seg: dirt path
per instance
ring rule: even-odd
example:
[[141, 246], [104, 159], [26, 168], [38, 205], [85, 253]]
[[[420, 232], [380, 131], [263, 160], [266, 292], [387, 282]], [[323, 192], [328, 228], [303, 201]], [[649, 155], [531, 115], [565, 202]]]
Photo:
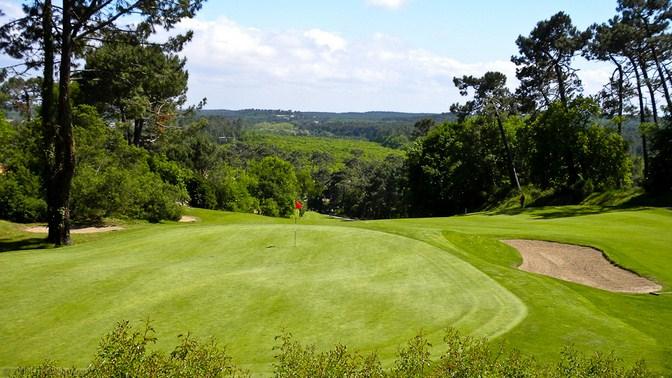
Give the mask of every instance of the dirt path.
[[525, 271], [537, 273], [614, 292], [631, 293], [648, 293], [660, 291], [662, 287], [654, 282], [616, 266], [606, 259], [600, 251], [592, 248], [551, 242], [530, 240], [501, 240], [505, 243], [517, 249], [523, 258], [523, 263], [519, 268]]
[[[71, 234], [87, 234], [105, 232], [116, 231], [124, 229], [118, 226], [108, 226], [106, 227], [92, 227], [77, 229], [71, 229]], [[35, 233], [44, 233], [44, 234], [48, 233], [48, 228], [45, 226], [37, 226], [35, 227], [31, 227], [24, 229], [26, 232]]]

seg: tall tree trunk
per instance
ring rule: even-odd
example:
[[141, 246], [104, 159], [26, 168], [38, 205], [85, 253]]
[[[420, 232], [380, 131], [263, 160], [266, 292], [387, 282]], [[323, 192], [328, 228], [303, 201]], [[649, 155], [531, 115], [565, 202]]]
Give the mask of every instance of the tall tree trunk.
[[30, 123], [32, 119], [32, 118], [31, 96], [28, 90], [24, 87], [24, 93], [23, 95], [25, 103], [25, 116], [28, 123]]
[[555, 67], [554, 67], [558, 83], [558, 90], [560, 97], [561, 102], [566, 110], [568, 104], [565, 84], [563, 76], [562, 69], [559, 64], [555, 64]]
[[[636, 61], [630, 57], [630, 61], [634, 71], [636, 79], [636, 85], [638, 96], [638, 100], [640, 112], [640, 125], [646, 122], [646, 118], [641, 80], [638, 67]], [[643, 169], [645, 178], [647, 177], [648, 167], [648, 156], [646, 136], [644, 133], [641, 133], [642, 142], [642, 146], [643, 160], [644, 165]]]
[[[43, 40], [44, 58], [43, 79], [41, 89], [42, 100], [41, 113], [43, 153], [43, 179], [46, 191], [47, 213], [49, 225], [53, 223], [53, 215], [57, 212], [54, 186], [54, 178], [56, 167], [56, 152], [55, 147], [56, 127], [54, 121], [54, 41], [52, 20], [53, 14], [51, 0], [45, 0], [43, 7], [43, 18], [42, 22], [43, 30]], [[56, 229], [49, 226], [48, 240], [53, 242], [56, 238]]]
[[[664, 71], [667, 75], [667, 77], [669, 81], [670, 85], [672, 85], [672, 74], [668, 69], [666, 64], [664, 63], [661, 64]], [[672, 109], [670, 109], [671, 114], [672, 113]]]
[[508, 141], [504, 127], [499, 112], [495, 109], [497, 122], [507, 157], [507, 161], [509, 168], [509, 172], [511, 183], [516, 185], [517, 189], [522, 192], [521, 186], [519, 180], [515, 167], [511, 150]]
[[[572, 185], [578, 181], [578, 173], [573, 152], [572, 152], [571, 148], [567, 147], [565, 153], [565, 158], [567, 162], [567, 165], [569, 177], [569, 184]], [[562, 104], [564, 109], [567, 110], [568, 106], [568, 101], [565, 84], [563, 76], [562, 69], [559, 64], [555, 64], [555, 71], [558, 83], [558, 89], [560, 100]]]
[[54, 200], [50, 207], [54, 210], [49, 219], [49, 241], [57, 245], [67, 245], [71, 243], [70, 234], [70, 211], [69, 206], [71, 186], [75, 168], [74, 147], [70, 98], [70, 85], [72, 42], [72, 0], [63, 0], [61, 55], [59, 78], [58, 120], [58, 126], [55, 145], [56, 167], [53, 178], [53, 184], [51, 188], [54, 192], [50, 197]]
[[144, 119], [140, 118], [134, 120], [134, 125], [133, 144], [136, 146], [141, 146], [142, 137], [142, 133], [144, 125]]
[[656, 125], [658, 124], [658, 112], [655, 93], [652, 83], [650, 79], [647, 71], [647, 67], [645, 62], [640, 56], [639, 60], [643, 78], [644, 78], [644, 82], [649, 92], [651, 101], [653, 120]]
[[655, 47], [652, 44], [650, 48], [659, 76], [660, 76], [660, 81], [664, 91], [664, 96], [668, 107], [668, 111], [672, 111], [672, 98], [670, 97], [670, 93], [667, 86], [666, 79], [665, 75], [661, 66]]
[[610, 58], [615, 65], [617, 66], [617, 70], [619, 74], [618, 87], [618, 131], [619, 135], [622, 135], [623, 120], [624, 100], [624, 72], [622, 64], [612, 56], [610, 54]]

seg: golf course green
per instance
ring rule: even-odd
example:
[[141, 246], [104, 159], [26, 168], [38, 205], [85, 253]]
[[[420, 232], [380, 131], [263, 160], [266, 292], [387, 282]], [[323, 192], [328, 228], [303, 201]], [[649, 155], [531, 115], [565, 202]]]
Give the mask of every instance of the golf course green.
[[[672, 295], [665, 293], [672, 289], [672, 211], [664, 209], [609, 210], [587, 207], [558, 207], [497, 214], [479, 214], [448, 218], [347, 222], [309, 213], [298, 225], [286, 219], [191, 209], [187, 213], [198, 218], [196, 223], [129, 224], [121, 231], [75, 236], [75, 246], [57, 249], [29, 249], [39, 245], [34, 234], [25, 233], [22, 225], [0, 222], [0, 341], [0, 369], [54, 360], [65, 366], [85, 366], [95, 352], [99, 339], [121, 320], [151, 320], [159, 340], [157, 348], [167, 349], [176, 344], [176, 336], [189, 332], [198, 337], [214, 336], [242, 367], [261, 373], [272, 371], [274, 336], [290, 331], [298, 340], [326, 349], [339, 342], [362, 352], [376, 351], [384, 362], [391, 360], [400, 345], [421, 331], [438, 346], [447, 327], [507, 344], [537, 357], [540, 361], [555, 359], [563, 345], [574, 344], [580, 351], [613, 351], [628, 362], [644, 358], [652, 369], [672, 373]], [[512, 248], [498, 241], [507, 238], [548, 240], [593, 246], [603, 251], [614, 262], [664, 286], [661, 295], [613, 293], [518, 270], [522, 257]]]

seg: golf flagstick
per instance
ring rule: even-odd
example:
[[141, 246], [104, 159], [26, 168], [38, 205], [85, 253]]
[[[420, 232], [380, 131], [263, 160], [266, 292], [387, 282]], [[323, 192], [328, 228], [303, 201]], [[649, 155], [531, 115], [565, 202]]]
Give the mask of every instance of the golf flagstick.
[[295, 214], [295, 220], [294, 237], [294, 247], [297, 247], [297, 227], [298, 217], [296, 213]]
[[303, 208], [303, 204], [299, 200], [295, 200], [294, 203], [295, 210], [294, 213], [295, 224], [294, 233], [294, 247], [298, 246], [297, 245], [297, 230], [298, 218], [300, 214], [301, 209]]

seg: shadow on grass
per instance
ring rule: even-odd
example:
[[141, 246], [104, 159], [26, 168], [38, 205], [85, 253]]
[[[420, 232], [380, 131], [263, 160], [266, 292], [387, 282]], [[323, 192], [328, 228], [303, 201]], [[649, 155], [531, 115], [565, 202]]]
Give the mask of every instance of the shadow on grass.
[[45, 249], [50, 248], [50, 245], [45, 238], [28, 237], [30, 238], [19, 239], [13, 238], [9, 239], [5, 238], [0, 238], [0, 253], [12, 252], [28, 250], [41, 249]]
[[512, 208], [489, 212], [488, 215], [513, 215], [526, 214], [534, 218], [541, 219], [550, 219], [582, 216], [623, 211], [638, 211], [645, 210], [652, 207], [672, 209], [672, 199], [670, 195], [660, 196], [653, 196], [641, 194], [629, 198], [621, 203], [614, 205], [588, 204], [548, 204], [536, 202], [525, 208]]

